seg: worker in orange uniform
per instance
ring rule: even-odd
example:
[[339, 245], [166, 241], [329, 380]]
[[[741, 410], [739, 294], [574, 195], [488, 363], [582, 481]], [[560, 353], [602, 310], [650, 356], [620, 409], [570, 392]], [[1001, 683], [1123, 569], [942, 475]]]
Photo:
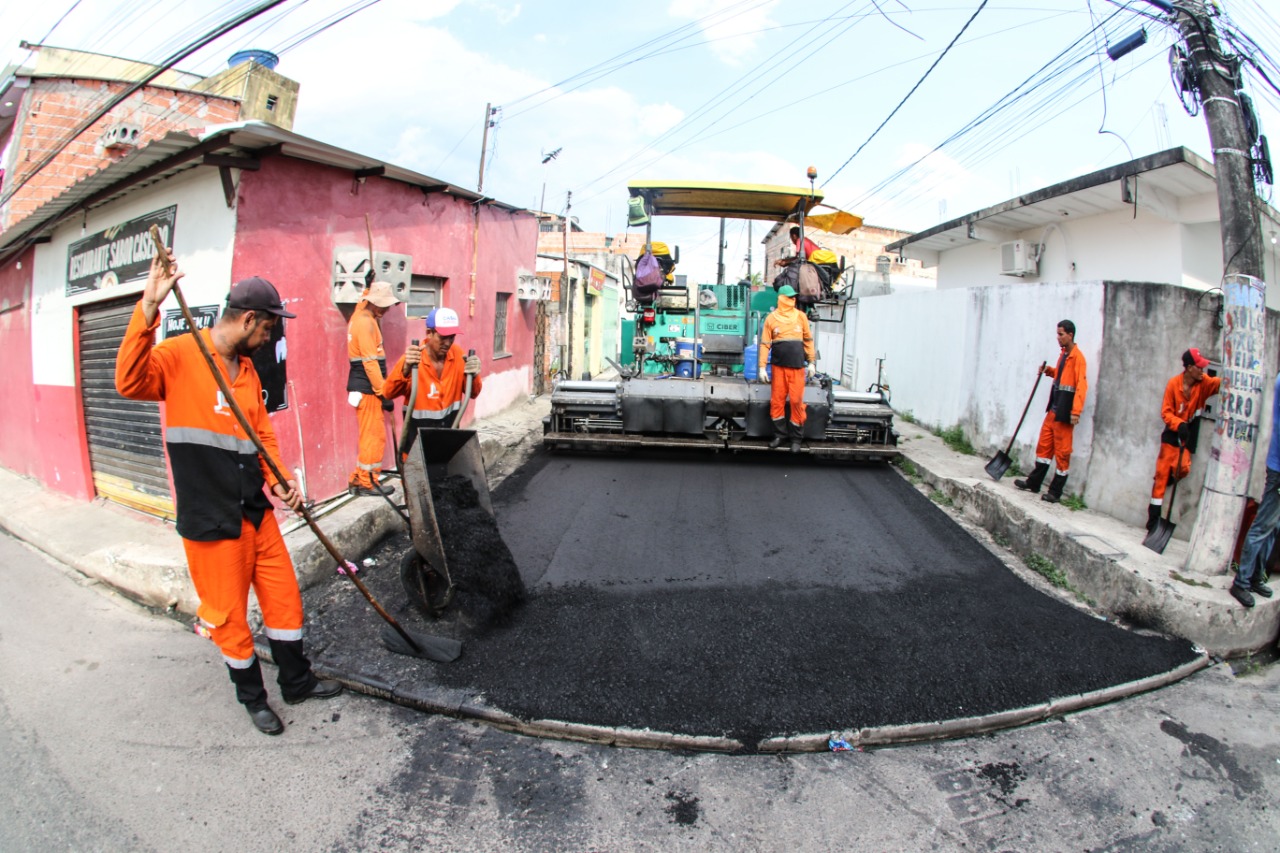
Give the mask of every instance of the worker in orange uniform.
[[[161, 304], [182, 275], [175, 263], [169, 273], [157, 256], [120, 347], [116, 365], [116, 388], [126, 398], [164, 402], [165, 440], [176, 494], [177, 530], [183, 541], [190, 575], [200, 601], [197, 613], [200, 627], [220, 648], [238, 697], [261, 732], [277, 736], [284, 725], [270, 707], [246, 614], [249, 589], [255, 590], [284, 701], [292, 705], [310, 698], [330, 698], [342, 692], [341, 683], [316, 678], [302, 646], [303, 612], [298, 583], [271, 504], [263, 489], [265, 481], [279, 500], [295, 511], [302, 503], [295, 481], [276, 482], [227, 404], [192, 334], [174, 336], [152, 346]], [[250, 355], [268, 341], [279, 317], [291, 318], [273, 284], [255, 276], [232, 285], [224, 312], [211, 329], [200, 330], [245, 416], [282, 472], [277, 441], [265, 408], [261, 384]]]
[[1164, 495], [1169, 482], [1187, 477], [1191, 466], [1190, 454], [1195, 452], [1190, 444], [1190, 422], [1200, 415], [1208, 398], [1220, 390], [1221, 378], [1205, 376], [1204, 370], [1210, 363], [1197, 348], [1190, 348], [1181, 355], [1184, 371], [1168, 380], [1163, 396], [1161, 416], [1166, 428], [1162, 432], [1148, 513], [1147, 530], [1152, 532], [1161, 516]]
[[386, 358], [380, 324], [382, 317], [399, 301], [386, 281], [375, 281], [367, 289], [352, 315], [348, 325], [348, 355], [350, 366], [347, 384], [348, 400], [356, 409], [359, 436], [357, 466], [349, 478], [348, 493], [358, 496], [380, 496], [393, 490], [379, 484], [386, 442], [383, 412], [394, 410], [393, 398], [384, 395], [384, 378], [386, 374]]
[[[783, 285], [778, 291], [778, 305], [767, 317], [762, 328], [758, 356], [758, 380], [764, 382], [766, 364], [772, 355], [772, 368], [770, 414], [776, 434], [768, 447], [775, 450], [790, 433], [790, 452], [800, 453], [806, 413], [803, 397], [806, 381], [806, 367], [817, 361], [809, 319], [796, 308], [796, 290], [789, 285]], [[785, 410], [790, 400], [790, 422]]]
[[1062, 350], [1056, 367], [1041, 366], [1039, 372], [1054, 379], [1046, 414], [1037, 446], [1035, 467], [1027, 478], [1015, 480], [1015, 486], [1020, 489], [1038, 493], [1051, 463], [1056, 461], [1057, 469], [1042, 500], [1054, 503], [1059, 502], [1069, 473], [1074, 427], [1079, 421], [1087, 390], [1086, 365], [1085, 358], [1074, 341], [1075, 325], [1071, 320], [1063, 320], [1057, 326], [1057, 340]]
[[471, 399], [477, 397], [482, 390], [482, 380], [479, 375], [481, 364], [478, 355], [465, 355], [454, 343], [461, 324], [456, 311], [446, 307], [437, 307], [427, 315], [425, 337], [421, 345], [411, 345], [393, 367], [383, 388], [386, 398], [408, 397], [411, 387], [408, 370], [416, 364], [419, 372], [417, 398], [410, 403], [410, 423], [416, 427], [437, 428], [451, 428], [466, 391], [466, 377], [472, 377]]

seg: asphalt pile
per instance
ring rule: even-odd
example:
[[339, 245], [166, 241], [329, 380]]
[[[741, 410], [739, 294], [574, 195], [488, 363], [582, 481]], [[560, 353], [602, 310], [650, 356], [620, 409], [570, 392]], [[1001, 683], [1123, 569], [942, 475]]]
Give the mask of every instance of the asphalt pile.
[[463, 657], [448, 665], [394, 656], [378, 643], [379, 617], [344, 579], [307, 591], [308, 643], [318, 664], [379, 685], [441, 684], [523, 718], [734, 737], [749, 745], [768, 737], [950, 719], [1012, 709], [1160, 674], [1197, 657], [1190, 643], [1116, 626], [1041, 591], [1020, 578], [894, 471], [884, 466], [841, 469], [793, 462], [744, 464], [741, 460], [537, 458], [494, 493], [495, 511], [530, 595], [485, 631], [459, 634], [460, 626], [426, 620], [407, 605], [394, 566], [410, 545], [406, 536], [383, 542], [363, 579], [411, 629], [464, 639]]
[[512, 555], [498, 528], [496, 520], [481, 505], [475, 488], [467, 477], [456, 475], [431, 481], [432, 499], [450, 575], [456, 588], [453, 601], [441, 618], [456, 618], [473, 632], [481, 632], [506, 621], [525, 595], [524, 584]]

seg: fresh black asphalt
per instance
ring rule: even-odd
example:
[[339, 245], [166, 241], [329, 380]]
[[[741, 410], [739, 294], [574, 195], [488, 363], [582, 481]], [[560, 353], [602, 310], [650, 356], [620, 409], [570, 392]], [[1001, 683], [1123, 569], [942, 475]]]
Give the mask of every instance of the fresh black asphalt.
[[943, 720], [1018, 708], [1167, 672], [1197, 656], [1189, 643], [1122, 629], [1043, 593], [1017, 576], [888, 465], [821, 465], [783, 453], [764, 457], [626, 455], [612, 457], [537, 455], [493, 494], [498, 524], [529, 593], [505, 622], [478, 631], [463, 619], [428, 620], [408, 604], [397, 574], [400, 557], [411, 545], [404, 535], [384, 541], [361, 576], [388, 608], [411, 629], [465, 640], [463, 656], [450, 665], [392, 655], [378, 642], [379, 618], [350, 584], [341, 577], [306, 592], [309, 648], [317, 664], [352, 677], [389, 685], [435, 684], [463, 691], [517, 717], [735, 738], [749, 745], [774, 736]]

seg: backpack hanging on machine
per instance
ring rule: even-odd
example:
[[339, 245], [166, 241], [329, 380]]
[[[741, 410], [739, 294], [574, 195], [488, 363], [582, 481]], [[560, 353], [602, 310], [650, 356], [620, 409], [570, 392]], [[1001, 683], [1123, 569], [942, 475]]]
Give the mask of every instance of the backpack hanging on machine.
[[820, 299], [822, 291], [822, 283], [816, 266], [808, 261], [798, 264], [797, 304], [810, 304]]
[[641, 301], [650, 301], [662, 285], [664, 278], [659, 262], [647, 246], [645, 251], [638, 260], [635, 269], [633, 291], [636, 298]]

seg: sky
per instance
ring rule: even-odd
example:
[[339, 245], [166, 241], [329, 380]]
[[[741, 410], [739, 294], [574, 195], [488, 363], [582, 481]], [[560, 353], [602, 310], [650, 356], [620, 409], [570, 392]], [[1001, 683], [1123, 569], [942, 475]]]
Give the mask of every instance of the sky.
[[[254, 46], [280, 54], [279, 71], [301, 83], [294, 131], [465, 187], [477, 188], [486, 103], [497, 108], [485, 155], [484, 193], [511, 204], [563, 214], [571, 192], [571, 213], [587, 231], [623, 232], [629, 180], [709, 180], [805, 186], [810, 165], [828, 202], [863, 216], [869, 224], [916, 231], [1048, 185], [1180, 144], [1212, 160], [1203, 116], [1188, 115], [1170, 81], [1169, 52], [1178, 35], [1145, 0], [663, 0], [646, 5], [568, 0], [289, 0], [180, 62], [178, 69], [206, 75], [218, 72], [235, 50]], [[158, 62], [257, 2], [193, 0], [53, 0], [44, 4], [0, 0], [1, 62], [22, 63], [21, 40]], [[1251, 37], [1271, 81], [1280, 84], [1280, 3], [1222, 0], [1220, 25]], [[681, 246], [680, 270], [700, 281], [714, 280], [719, 222], [712, 219], [656, 219], [654, 237]], [[1280, 96], [1250, 70], [1245, 83], [1280, 166]], [[746, 272], [746, 223], [727, 224], [725, 262], [730, 281]], [[1105, 49], [1145, 27], [1148, 42], [1115, 62]], [[760, 270], [762, 248], [753, 246], [753, 269]]]

